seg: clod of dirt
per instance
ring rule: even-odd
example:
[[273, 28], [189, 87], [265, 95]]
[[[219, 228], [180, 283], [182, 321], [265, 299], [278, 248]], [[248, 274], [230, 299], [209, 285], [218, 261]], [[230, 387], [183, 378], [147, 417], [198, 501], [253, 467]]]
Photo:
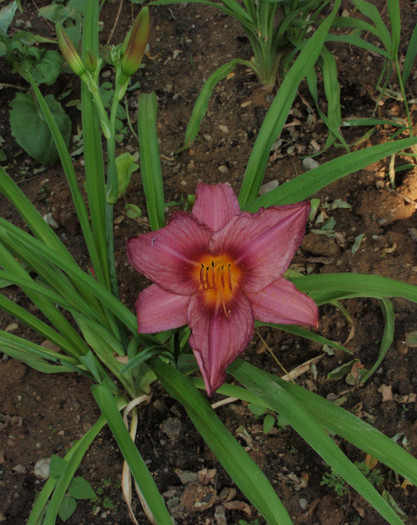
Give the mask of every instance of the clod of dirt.
[[161, 429], [164, 434], [166, 434], [171, 442], [175, 442], [179, 439], [181, 432], [181, 422], [179, 418], [167, 418], [161, 425]]
[[331, 496], [327, 495], [322, 498], [319, 503], [316, 514], [319, 521], [320, 525], [341, 525], [344, 521], [344, 516], [345, 512], [342, 508], [336, 505], [334, 500]]
[[321, 255], [327, 257], [333, 257], [339, 255], [340, 250], [337, 244], [333, 238], [321, 235], [311, 232], [306, 235], [303, 240], [301, 247], [303, 250], [308, 252], [314, 255]]
[[398, 189], [398, 191], [401, 195], [407, 199], [412, 201], [417, 202], [417, 169], [413, 169], [406, 175], [401, 185]]
[[183, 495], [181, 497], [181, 504], [190, 512], [196, 512], [194, 511], [202, 512], [213, 506], [217, 498], [217, 494], [214, 488], [207, 486], [203, 486], [197, 483], [192, 483], [187, 486], [184, 491]]

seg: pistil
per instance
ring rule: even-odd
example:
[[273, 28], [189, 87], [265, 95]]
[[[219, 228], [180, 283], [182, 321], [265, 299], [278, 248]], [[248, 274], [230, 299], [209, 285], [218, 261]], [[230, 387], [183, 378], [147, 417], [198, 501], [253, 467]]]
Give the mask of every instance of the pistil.
[[233, 283], [236, 284], [236, 276], [233, 282], [233, 270], [232, 263], [223, 257], [215, 258], [206, 258], [204, 262], [200, 262], [199, 278], [202, 290], [205, 292], [207, 300], [217, 308], [221, 306], [226, 317], [229, 317], [230, 310], [227, 305], [230, 305], [233, 293]]
[[200, 273], [200, 281], [204, 290], [209, 290], [209, 289], [217, 291], [224, 290], [227, 286], [230, 291], [232, 291], [232, 285], [231, 264], [229, 261], [226, 265], [223, 263], [216, 264], [213, 259], [210, 265], [205, 265], [201, 262]]

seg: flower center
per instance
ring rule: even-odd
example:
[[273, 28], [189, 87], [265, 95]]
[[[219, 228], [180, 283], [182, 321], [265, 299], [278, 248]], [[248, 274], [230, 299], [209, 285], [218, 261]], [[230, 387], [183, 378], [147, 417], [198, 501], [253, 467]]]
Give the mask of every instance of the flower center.
[[200, 289], [204, 292], [205, 298], [210, 305], [216, 309], [221, 308], [227, 318], [230, 313], [230, 309], [233, 297], [239, 286], [241, 279], [241, 270], [231, 258], [223, 255], [219, 256], [205, 255], [199, 262], [199, 273]]

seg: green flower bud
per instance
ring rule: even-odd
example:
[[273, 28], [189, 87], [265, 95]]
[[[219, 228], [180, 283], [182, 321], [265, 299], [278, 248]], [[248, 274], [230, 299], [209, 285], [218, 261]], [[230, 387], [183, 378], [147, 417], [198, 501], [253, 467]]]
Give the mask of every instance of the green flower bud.
[[63, 26], [57, 25], [56, 27], [56, 31], [58, 43], [61, 52], [63, 56], [74, 73], [80, 77], [86, 73], [86, 69], [74, 45], [62, 27]]
[[97, 71], [98, 66], [99, 62], [97, 58], [91, 51], [87, 51], [85, 55], [85, 63], [87, 68], [90, 72], [91, 73], [96, 73]]
[[120, 64], [122, 74], [127, 77], [131, 77], [138, 69], [141, 63], [150, 35], [150, 28], [149, 11], [148, 7], [141, 8], [141, 10], [123, 45], [124, 51]]

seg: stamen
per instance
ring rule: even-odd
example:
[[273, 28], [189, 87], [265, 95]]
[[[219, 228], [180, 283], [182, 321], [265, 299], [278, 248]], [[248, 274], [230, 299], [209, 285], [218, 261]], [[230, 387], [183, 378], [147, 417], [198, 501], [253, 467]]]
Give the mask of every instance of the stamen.
[[204, 266], [201, 262], [200, 275], [200, 281], [204, 289]]
[[225, 286], [224, 271], [224, 265], [220, 265], [222, 266], [219, 268], [221, 279], [221, 284], [222, 290]]
[[233, 290], [240, 283], [240, 269], [234, 265], [230, 259], [226, 256], [215, 256], [207, 255], [202, 262], [197, 263], [200, 265], [199, 271], [200, 289], [205, 292], [207, 301], [213, 305], [216, 309], [223, 310], [225, 316], [230, 318], [230, 309], [233, 298]]

